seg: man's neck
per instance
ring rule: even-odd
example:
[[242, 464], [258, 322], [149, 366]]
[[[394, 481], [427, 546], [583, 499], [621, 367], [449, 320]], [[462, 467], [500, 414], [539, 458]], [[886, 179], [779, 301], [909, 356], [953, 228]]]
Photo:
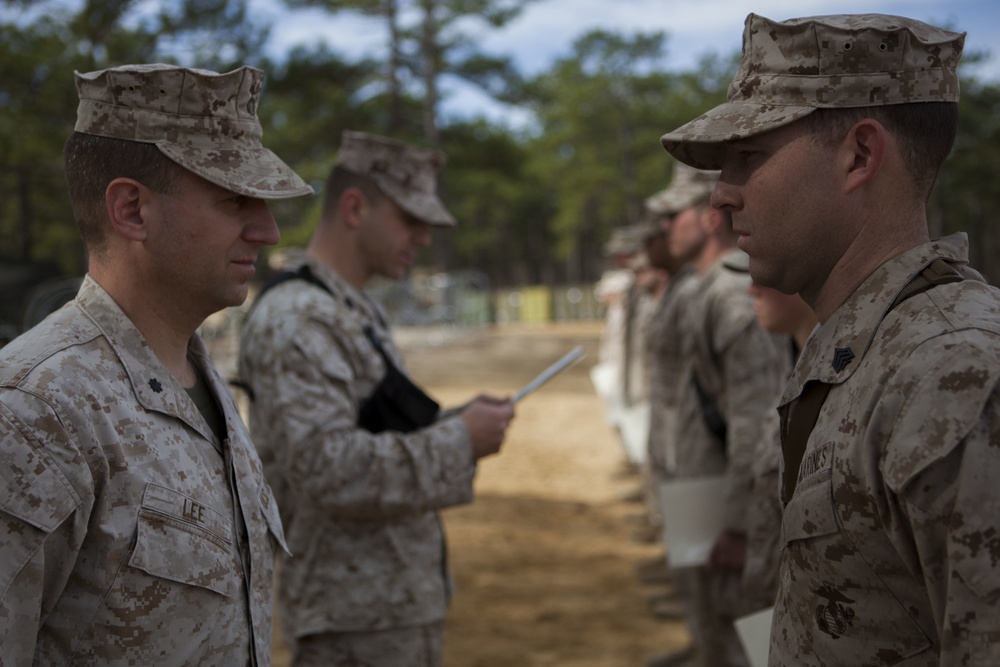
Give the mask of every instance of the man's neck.
[[868, 227], [856, 237], [841, 256], [815, 295], [801, 294], [814, 310], [820, 322], [826, 322], [851, 296], [871, 274], [888, 261], [929, 241], [925, 223], [869, 233], [875, 227]]
[[191, 338], [203, 320], [197, 320], [177, 306], [178, 299], [161, 299], [154, 293], [142, 289], [112, 272], [91, 266], [90, 275], [115, 301], [142, 336], [154, 354], [176, 381], [186, 388], [193, 386], [197, 379], [197, 372], [188, 356], [188, 348]]
[[346, 238], [342, 235], [327, 238], [326, 235], [317, 233], [307, 247], [306, 254], [327, 266], [334, 271], [345, 281], [357, 290], [362, 291], [371, 276], [361, 261], [361, 255], [351, 241], [354, 237]]
[[721, 257], [728, 253], [735, 247], [735, 243], [727, 240], [719, 236], [711, 236], [706, 241], [702, 251], [694, 263], [695, 270], [699, 275], [703, 275], [709, 271]]

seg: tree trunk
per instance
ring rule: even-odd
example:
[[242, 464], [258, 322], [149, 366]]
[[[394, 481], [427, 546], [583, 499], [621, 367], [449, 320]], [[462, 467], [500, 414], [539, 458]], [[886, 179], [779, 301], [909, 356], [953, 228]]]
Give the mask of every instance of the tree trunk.
[[425, 139], [429, 145], [435, 148], [440, 147], [440, 140], [437, 122], [437, 107], [438, 101], [437, 78], [439, 74], [439, 68], [438, 47], [437, 43], [439, 27], [437, 21], [435, 0], [421, 0], [421, 6], [424, 11], [424, 18], [421, 28], [421, 38], [420, 42], [422, 69], [422, 75], [425, 95], [424, 102], [424, 131]]
[[398, 0], [384, 0], [382, 7], [383, 14], [387, 22], [390, 36], [388, 69], [387, 74], [387, 85], [389, 100], [389, 115], [388, 130], [390, 135], [395, 135], [401, 133], [405, 127], [399, 79], [399, 72], [401, 65], [402, 37], [398, 22]]

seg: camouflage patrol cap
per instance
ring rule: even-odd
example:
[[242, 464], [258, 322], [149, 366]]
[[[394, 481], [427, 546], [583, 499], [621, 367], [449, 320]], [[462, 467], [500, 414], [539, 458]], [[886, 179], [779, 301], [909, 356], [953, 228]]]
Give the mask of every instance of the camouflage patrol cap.
[[632, 255], [638, 251], [643, 240], [642, 231], [638, 225], [628, 225], [615, 228], [612, 232], [611, 236], [608, 241], [604, 244], [602, 249], [605, 256], [620, 255]]
[[679, 162], [675, 166], [670, 183], [667, 188], [647, 198], [645, 203], [648, 210], [657, 215], [674, 215], [686, 209], [708, 200], [720, 176], [720, 172], [701, 170]]
[[957, 70], [966, 35], [944, 30], [912, 19], [875, 14], [806, 17], [779, 22], [752, 14], [745, 21], [742, 58], [736, 75], [728, 90], [728, 101], [660, 138], [663, 145], [674, 158], [702, 169], [720, 168], [725, 141], [750, 137], [788, 124], [820, 108], [868, 107], [921, 102], [959, 102], [959, 82]]
[[255, 112], [265, 77], [261, 70], [245, 66], [224, 74], [163, 64], [128, 65], [86, 73], [74, 72], [79, 101], [75, 132], [157, 145], [161, 152], [180, 166], [212, 183], [236, 193], [260, 199], [279, 199], [310, 195], [314, 190], [277, 156], [261, 145], [262, 130]]
[[445, 155], [438, 151], [422, 149], [406, 143], [378, 135], [344, 130], [340, 147], [334, 165], [371, 180], [402, 209], [419, 219], [433, 225], [452, 226], [457, 222], [437, 196], [437, 174], [445, 162]]

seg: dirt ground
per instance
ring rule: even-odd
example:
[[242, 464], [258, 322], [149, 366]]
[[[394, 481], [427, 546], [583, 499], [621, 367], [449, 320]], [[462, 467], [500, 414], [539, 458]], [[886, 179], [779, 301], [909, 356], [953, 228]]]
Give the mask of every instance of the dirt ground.
[[[585, 346], [585, 358], [521, 402], [502, 452], [481, 462], [476, 482], [476, 502], [444, 511], [456, 594], [446, 624], [444, 667], [624, 667], [644, 665], [650, 655], [684, 646], [689, 638], [681, 620], [659, 620], [649, 612], [648, 596], [671, 592], [669, 584], [642, 584], [636, 576], [637, 564], [663, 557], [660, 546], [631, 539], [644, 508], [632, 498], [642, 483], [635, 474], [626, 474], [621, 447], [605, 421], [603, 405], [594, 392], [587, 371], [597, 360], [600, 323], [539, 326], [506, 326], [474, 332], [404, 331], [397, 336], [411, 373], [443, 406], [459, 404], [480, 391], [510, 395], [576, 344]], [[287, 666], [287, 653], [276, 632], [275, 666]]]

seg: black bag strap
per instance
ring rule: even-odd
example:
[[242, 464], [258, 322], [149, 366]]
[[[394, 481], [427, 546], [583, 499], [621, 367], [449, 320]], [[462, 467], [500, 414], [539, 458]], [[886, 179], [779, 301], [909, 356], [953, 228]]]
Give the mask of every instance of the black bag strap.
[[[339, 298], [326, 284], [315, 275], [308, 264], [304, 264], [294, 271], [284, 271], [277, 274], [267, 281], [254, 301], [255, 305], [267, 291], [289, 280], [303, 280], [321, 289], [335, 299]], [[371, 324], [364, 324], [363, 332], [388, 367], [398, 369]], [[349, 297], [345, 297], [345, 303], [352, 311], [355, 307], [353, 302]], [[380, 322], [384, 327], [386, 322], [379, 317]]]
[[[279, 285], [290, 280], [303, 280], [318, 287], [335, 298], [336, 296], [329, 287], [315, 276], [308, 265], [302, 265], [297, 271], [283, 271], [271, 277], [264, 285], [255, 298], [249, 310], [251, 312], [264, 294]], [[249, 384], [241, 377], [229, 379], [229, 384], [245, 392], [251, 402], [255, 402], [255, 395]]]
[[[789, 413], [784, 431], [783, 455], [785, 464], [783, 481], [785, 502], [790, 501], [796, 485], [800, 466], [808, 441], [829, 392], [833, 384], [812, 380], [806, 384], [801, 395]], [[912, 279], [900, 292], [889, 308], [889, 312], [906, 300], [935, 286], [964, 280], [964, 276], [948, 262], [940, 258], [935, 260]]]
[[717, 405], [709, 395], [700, 382], [696, 374], [692, 374], [692, 381], [699, 403], [703, 422], [710, 432], [722, 442], [723, 451], [725, 452], [726, 448], [727, 425], [723, 416]]
[[[255, 304], [267, 292], [279, 285], [290, 280], [303, 280], [321, 289], [335, 298], [336, 296], [329, 287], [314, 274], [308, 264], [304, 264], [294, 271], [283, 271], [275, 275], [269, 280], [265, 284], [255, 299]], [[349, 303], [350, 306], [354, 305]]]

